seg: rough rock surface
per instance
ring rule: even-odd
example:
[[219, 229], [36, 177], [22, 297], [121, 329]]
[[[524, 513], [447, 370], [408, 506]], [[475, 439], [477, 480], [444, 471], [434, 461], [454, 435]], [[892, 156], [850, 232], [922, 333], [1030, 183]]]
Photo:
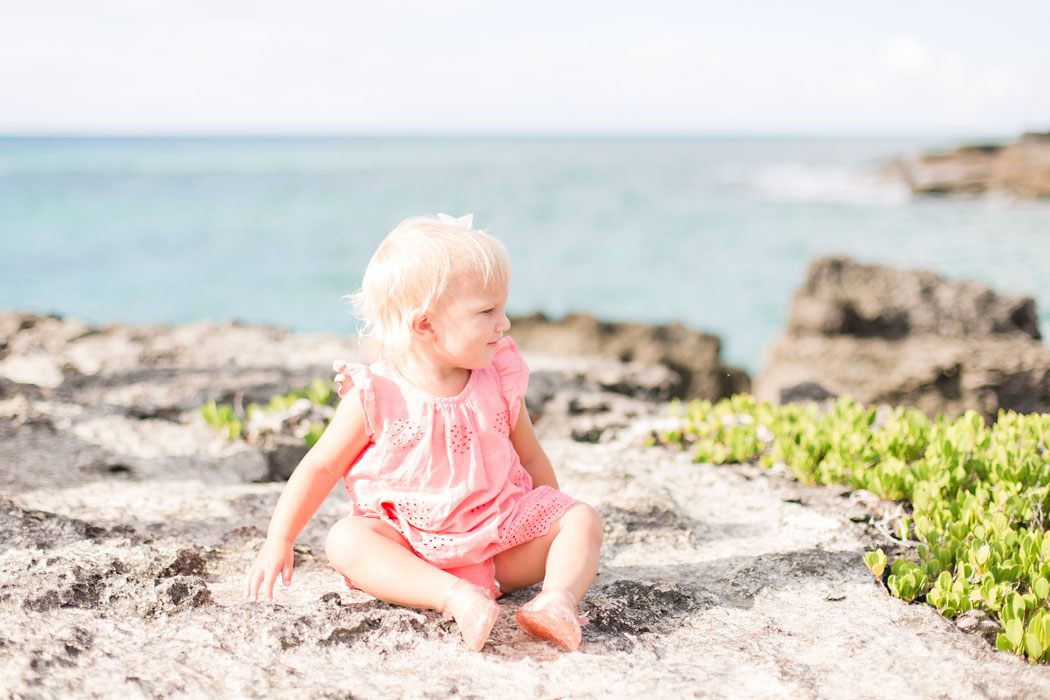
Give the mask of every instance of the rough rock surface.
[[523, 350], [558, 356], [597, 356], [612, 357], [623, 361], [665, 366], [678, 376], [671, 388], [672, 396], [686, 399], [699, 398], [715, 400], [737, 393], [750, 392], [750, 379], [743, 370], [724, 366], [720, 358], [721, 341], [718, 337], [690, 330], [678, 323], [662, 326], [617, 322], [604, 322], [583, 314], [569, 314], [557, 322], [540, 313], [512, 319], [511, 334]]
[[924, 155], [911, 162], [897, 164], [897, 170], [916, 194], [979, 194], [1003, 192], [1022, 197], [1050, 197], [1050, 133], [1024, 133], [1019, 140], [1005, 145], [995, 144], [961, 147], [950, 153]]
[[999, 295], [979, 284], [964, 281], [948, 282], [931, 272], [876, 266], [865, 266], [845, 258], [824, 258], [814, 262], [802, 287], [795, 296], [787, 324], [788, 334], [801, 335], [850, 336], [895, 339], [913, 335], [933, 335], [949, 337], [980, 337], [991, 336], [1039, 339], [1038, 318], [1032, 297]]
[[[340, 339], [230, 326], [89, 329], [55, 319], [2, 316], [0, 328], [26, 326], [2, 341], [19, 350], [0, 361], [0, 375], [8, 380], [0, 401], [0, 683], [5, 697], [337, 697], [341, 698], [520, 697], [1004, 698], [1050, 696], [1050, 670], [992, 650], [977, 619], [962, 621], [969, 635], [930, 608], [893, 599], [861, 562], [863, 551], [883, 542], [866, 521], [879, 507], [834, 489], [809, 488], [756, 467], [695, 465], [683, 453], [636, 446], [630, 430], [618, 429], [600, 445], [548, 433], [589, 414], [558, 414], [558, 390], [537, 423], [565, 490], [600, 509], [607, 529], [599, 576], [581, 607], [591, 616], [579, 652], [570, 654], [525, 636], [512, 617], [534, 590], [506, 596], [491, 640], [480, 655], [463, 649], [453, 625], [432, 612], [390, 606], [346, 588], [322, 557], [325, 531], [347, 511], [346, 495], [337, 487], [299, 538], [293, 584], [277, 591], [275, 603], [249, 603], [242, 598], [244, 572], [257, 551], [282, 484], [256, 481], [268, 473], [265, 456], [246, 442], [229, 443], [203, 424], [195, 405], [203, 398], [301, 385], [332, 356], [352, 356]], [[604, 391], [596, 379], [577, 402], [642, 400]]]
[[815, 260], [804, 283], [794, 298], [784, 334], [767, 349], [764, 370], [756, 383], [756, 395], [763, 400], [782, 401], [801, 397], [800, 388], [820, 389], [831, 395], [848, 395], [867, 404], [885, 403], [916, 406], [932, 416], [942, 412], [952, 418], [972, 408], [992, 421], [1000, 409], [1028, 412], [1050, 412], [1050, 350], [1041, 342], [1035, 305], [1030, 297], [999, 295], [983, 286], [968, 282], [947, 282], [930, 272], [861, 265], [844, 257]]

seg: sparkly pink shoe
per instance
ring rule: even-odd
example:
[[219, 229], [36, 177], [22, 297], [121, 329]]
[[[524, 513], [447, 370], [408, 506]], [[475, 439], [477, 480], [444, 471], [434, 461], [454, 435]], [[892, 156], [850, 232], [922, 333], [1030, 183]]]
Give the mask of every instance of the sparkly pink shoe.
[[516, 615], [517, 622], [530, 635], [539, 639], [555, 642], [568, 651], [575, 651], [581, 642], [581, 619], [577, 614], [575, 597], [567, 590], [542, 592], [520, 608]]
[[446, 617], [454, 619], [458, 626], [465, 645], [473, 651], [480, 651], [484, 645], [498, 616], [499, 606], [485, 590], [463, 579], [460, 579], [449, 588], [441, 613]]

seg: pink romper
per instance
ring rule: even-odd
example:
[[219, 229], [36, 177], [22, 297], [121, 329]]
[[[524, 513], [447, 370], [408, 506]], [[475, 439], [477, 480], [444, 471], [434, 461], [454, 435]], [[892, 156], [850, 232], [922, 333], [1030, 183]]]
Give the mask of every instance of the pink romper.
[[354, 386], [358, 386], [370, 442], [343, 476], [353, 504], [352, 515], [379, 518], [396, 529], [423, 560], [498, 594], [493, 558], [498, 553], [541, 536], [576, 501], [550, 486], [532, 487], [531, 477], [522, 466], [510, 439], [528, 383], [528, 369], [511, 338], [505, 337], [498, 344], [490, 367], [472, 371], [465, 388], [455, 397], [433, 397], [408, 382], [388, 363], [380, 362], [367, 367], [358, 363], [334, 362], [341, 398]]

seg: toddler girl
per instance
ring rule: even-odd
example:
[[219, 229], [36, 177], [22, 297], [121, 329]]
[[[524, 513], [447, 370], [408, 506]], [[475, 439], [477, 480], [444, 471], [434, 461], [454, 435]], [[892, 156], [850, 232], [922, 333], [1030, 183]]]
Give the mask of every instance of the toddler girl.
[[366, 268], [361, 291], [351, 298], [363, 323], [360, 336], [374, 345], [379, 360], [370, 366], [335, 362], [341, 401], [328, 428], [292, 474], [278, 502], [264, 544], [247, 576], [246, 595], [255, 601], [261, 589], [270, 600], [278, 573], [290, 585], [294, 540], [338, 480], [342, 478], [352, 499], [352, 511], [327, 534], [326, 555], [348, 584], [390, 603], [438, 610], [455, 619], [467, 647], [480, 651], [498, 615], [497, 596], [543, 581], [542, 591], [517, 612], [517, 622], [531, 635], [575, 651], [581, 640], [577, 604], [596, 576], [603, 525], [594, 509], [560, 492], [552, 466], [538, 442], [523, 401], [529, 372], [511, 339], [502, 335], [511, 327], [505, 313], [510, 272], [506, 250], [499, 241], [471, 227], [472, 216], [457, 219], [442, 215], [406, 219], [382, 242]]

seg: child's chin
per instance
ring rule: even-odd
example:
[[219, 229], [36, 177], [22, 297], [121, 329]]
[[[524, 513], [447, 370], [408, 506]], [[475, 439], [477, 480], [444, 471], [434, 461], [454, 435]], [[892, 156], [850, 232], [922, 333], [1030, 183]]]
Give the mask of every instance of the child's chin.
[[482, 362], [483, 364], [476, 369], [483, 369], [489, 366], [493, 360], [496, 348], [494, 343], [487, 345], [483, 354]]

